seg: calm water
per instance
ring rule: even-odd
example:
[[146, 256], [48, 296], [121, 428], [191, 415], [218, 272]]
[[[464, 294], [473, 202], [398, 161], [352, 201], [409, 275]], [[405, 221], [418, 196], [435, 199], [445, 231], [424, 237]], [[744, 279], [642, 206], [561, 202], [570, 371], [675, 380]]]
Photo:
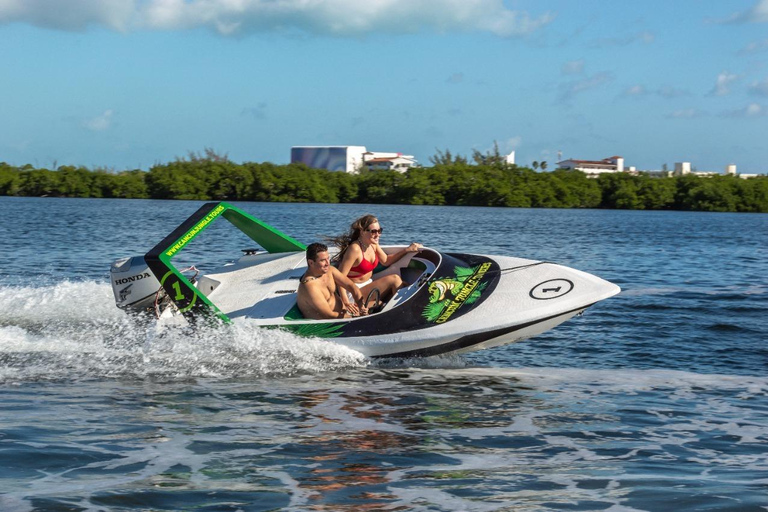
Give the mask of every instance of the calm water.
[[[360, 213], [376, 212], [385, 228], [384, 243], [419, 242], [447, 250], [504, 254], [563, 263], [621, 284], [623, 293], [548, 333], [518, 344], [464, 356], [371, 364], [355, 352], [328, 343], [243, 326], [188, 334], [156, 332], [151, 325], [138, 325], [114, 307], [107, 266], [117, 257], [143, 254], [202, 203], [188, 202], [10, 198], [0, 197], [0, 511], [158, 511], [365, 510], [374, 511], [607, 510], [616, 511], [701, 510], [766, 511], [768, 502], [768, 215], [377, 206], [237, 203], [241, 207], [306, 243], [341, 231]], [[250, 243], [217, 225], [183, 256], [200, 268], [223, 260]]]

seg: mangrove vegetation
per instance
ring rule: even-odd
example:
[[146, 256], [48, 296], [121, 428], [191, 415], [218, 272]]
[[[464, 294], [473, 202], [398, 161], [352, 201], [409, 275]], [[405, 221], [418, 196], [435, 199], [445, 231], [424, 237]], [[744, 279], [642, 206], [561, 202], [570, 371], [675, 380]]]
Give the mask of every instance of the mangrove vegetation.
[[271, 163], [236, 163], [207, 150], [203, 155], [192, 154], [169, 163], [155, 165], [147, 171], [137, 170], [114, 171], [62, 165], [54, 170], [29, 166], [17, 167], [0, 162], [0, 195], [102, 198], [133, 198], [283, 202], [346, 203], [484, 206], [539, 208], [583, 208], [741, 212], [768, 212], [768, 176], [746, 179], [730, 176], [699, 177], [691, 175], [663, 178], [623, 173], [605, 174], [596, 179], [587, 178], [582, 172], [558, 169], [547, 172], [510, 164], [493, 154], [475, 154], [472, 158], [456, 157], [447, 152], [440, 152], [432, 158], [430, 167], [414, 168], [405, 173], [390, 171], [363, 171], [357, 174], [311, 169], [301, 164], [276, 165]]

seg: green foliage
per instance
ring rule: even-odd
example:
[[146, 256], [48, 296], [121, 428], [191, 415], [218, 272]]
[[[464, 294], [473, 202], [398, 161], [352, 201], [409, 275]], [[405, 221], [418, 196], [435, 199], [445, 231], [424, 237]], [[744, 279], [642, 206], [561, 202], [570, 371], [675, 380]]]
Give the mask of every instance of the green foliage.
[[448, 150], [443, 151], [436, 149], [437, 153], [429, 158], [430, 162], [435, 166], [447, 166], [459, 164], [467, 164], [468, 160], [464, 157], [459, 155], [454, 155]]
[[405, 176], [399, 172], [393, 171], [374, 171], [360, 175], [358, 183], [359, 202], [364, 203], [408, 203], [403, 201], [403, 197], [400, 190], [400, 186], [405, 180]]
[[28, 171], [24, 171], [21, 175], [20, 191], [19, 195], [30, 196], [44, 197], [52, 195], [64, 195], [58, 194], [60, 181], [57, 173], [46, 169], [35, 169]]
[[0, 195], [31, 196], [176, 199], [287, 202], [399, 204], [555, 208], [588, 208], [757, 212], [768, 213], [768, 177], [759, 177], [746, 180], [731, 176], [656, 178], [645, 174], [607, 173], [594, 180], [577, 171], [559, 169], [545, 173], [546, 162], [534, 162], [543, 172], [508, 164], [496, 147], [486, 154], [475, 151], [471, 162], [463, 157], [440, 151], [432, 159], [433, 167], [414, 168], [403, 174], [393, 171], [370, 171], [354, 174], [309, 168], [302, 164], [277, 165], [267, 162], [238, 164], [207, 148], [203, 154], [191, 153], [172, 162], [153, 166], [149, 171], [131, 170], [115, 172], [102, 169], [90, 170], [83, 167], [62, 166], [55, 170], [26, 166], [16, 167], [0, 162]]
[[16, 168], [9, 165], [4, 162], [0, 162], [0, 195], [12, 196], [18, 194], [21, 182], [21, 175]]
[[504, 168], [508, 166], [514, 166], [514, 164], [508, 164], [506, 161], [506, 157], [500, 153], [498, 145], [495, 141], [493, 151], [489, 151], [484, 154], [477, 150], [478, 149], [473, 150], [473, 161], [479, 166], [490, 166], [500, 168]]

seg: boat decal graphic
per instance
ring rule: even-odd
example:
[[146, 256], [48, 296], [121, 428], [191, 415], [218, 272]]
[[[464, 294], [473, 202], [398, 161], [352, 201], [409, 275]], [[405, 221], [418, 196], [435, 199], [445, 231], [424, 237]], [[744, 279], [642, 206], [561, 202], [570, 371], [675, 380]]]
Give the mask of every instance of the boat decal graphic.
[[491, 261], [474, 267], [454, 267], [455, 278], [445, 277], [432, 281], [429, 286], [428, 291], [430, 296], [428, 305], [423, 309], [422, 316], [427, 320], [438, 324], [446, 322], [464, 304], [470, 305], [478, 300], [489, 282], [480, 282], [491, 267]]
[[306, 337], [310, 337], [331, 338], [341, 336], [344, 324], [340, 323], [306, 323], [304, 324], [298, 324], [281, 326], [283, 329], [288, 330], [299, 336]]
[[227, 209], [223, 206], [219, 205], [214, 209], [199, 222], [194, 226], [181, 238], [171, 247], [165, 252], [165, 255], [170, 258], [181, 249], [201, 231], [217, 217]]
[[529, 295], [532, 298], [538, 300], [548, 300], [561, 297], [572, 291], [574, 287], [574, 282], [568, 279], [560, 278], [558, 279], [551, 279], [538, 284], [530, 290]]

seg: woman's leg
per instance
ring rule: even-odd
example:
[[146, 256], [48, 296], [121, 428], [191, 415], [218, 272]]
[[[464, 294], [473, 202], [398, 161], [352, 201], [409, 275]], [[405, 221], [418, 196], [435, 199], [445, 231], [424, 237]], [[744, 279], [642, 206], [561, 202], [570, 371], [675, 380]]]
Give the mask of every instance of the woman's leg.
[[361, 289], [364, 298], [367, 298], [370, 293], [374, 288], [378, 288], [380, 295], [380, 299], [385, 302], [392, 298], [392, 297], [402, 284], [402, 278], [397, 274], [390, 274], [390, 275], [377, 279], [363, 287]]

